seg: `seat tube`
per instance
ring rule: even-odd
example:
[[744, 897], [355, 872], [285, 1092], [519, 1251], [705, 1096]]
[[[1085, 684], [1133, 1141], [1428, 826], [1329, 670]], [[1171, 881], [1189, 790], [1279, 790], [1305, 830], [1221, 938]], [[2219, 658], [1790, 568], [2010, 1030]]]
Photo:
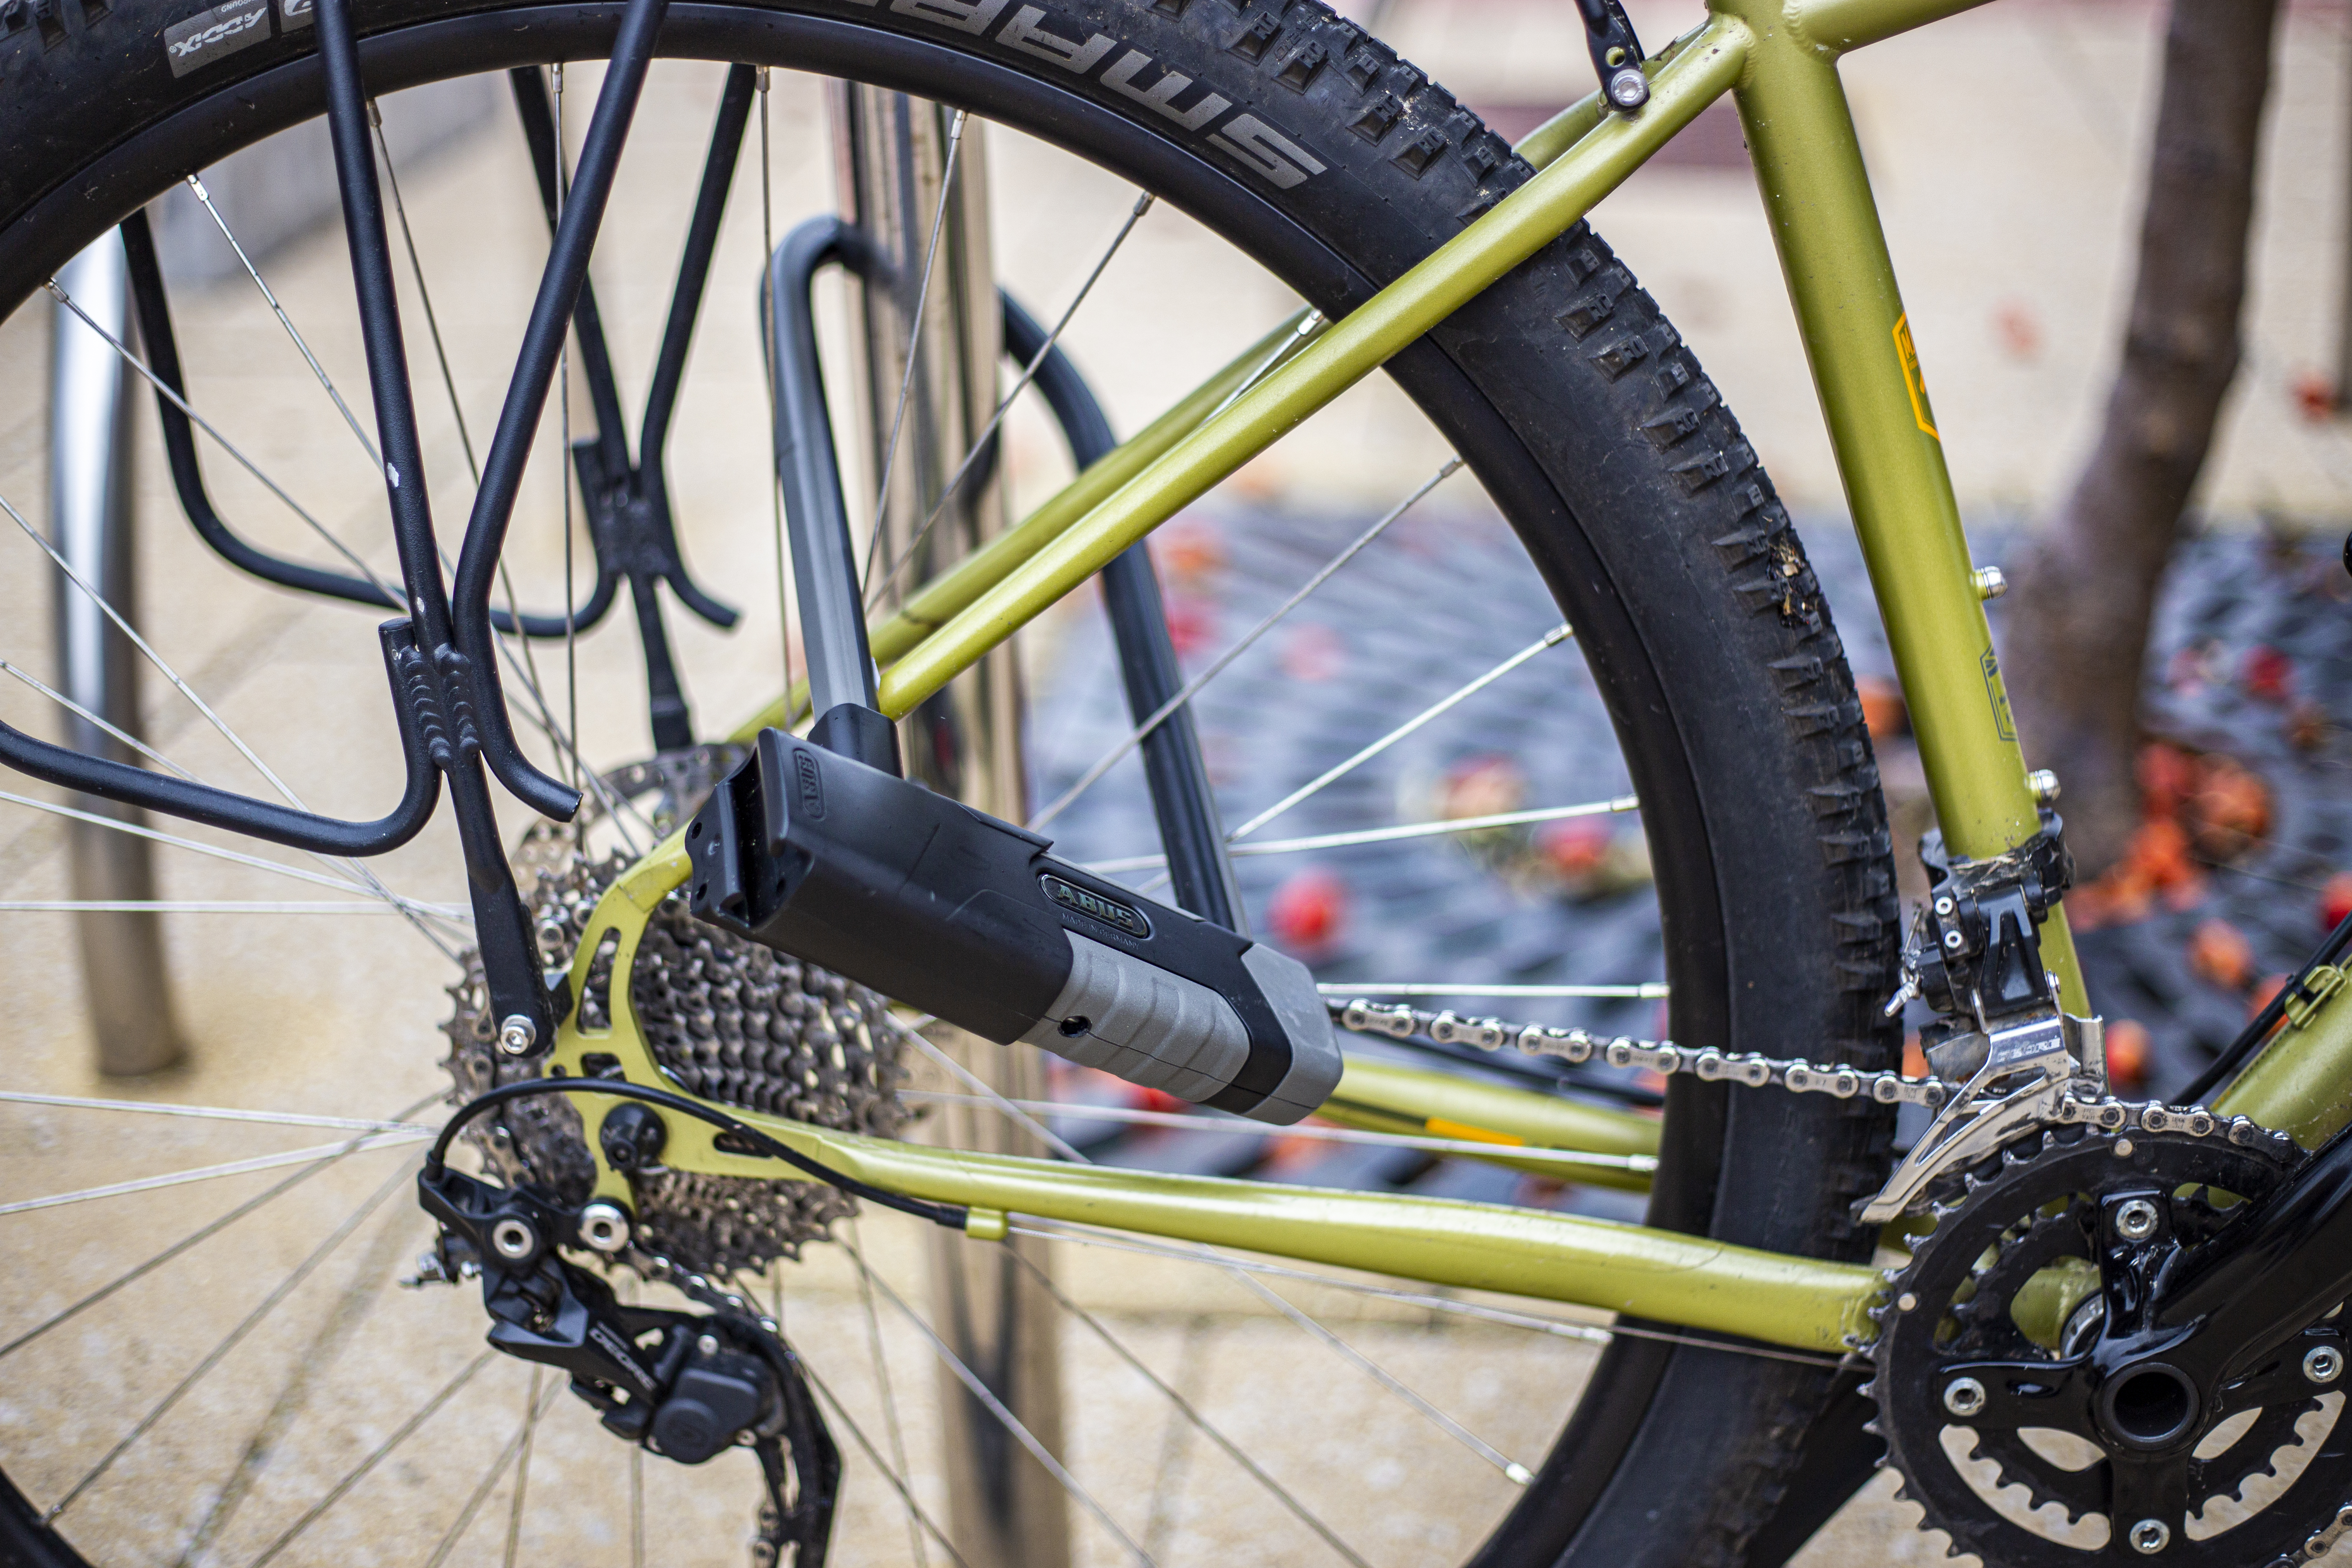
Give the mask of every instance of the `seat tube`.
[[[1997, 855], [2032, 838], [2040, 826], [1942, 446], [1833, 54], [1760, 14], [1748, 74], [1735, 96], [1847, 500], [1915, 731], [1939, 826], [1950, 849], [1975, 858]], [[2067, 1009], [2088, 1011], [2063, 910], [2054, 910], [2042, 935], [2046, 963], [2059, 974]], [[1717, 9], [1766, 11], [1763, 0], [1717, 0]]]
[[[869, 495], [877, 488], [882, 526], [867, 584], [887, 585], [884, 607], [974, 552], [1004, 527], [997, 463], [983, 456], [950, 493], [946, 489], [995, 408], [1002, 323], [988, 242], [988, 173], [982, 123], [974, 117], [953, 137], [953, 110], [901, 94], [835, 80], [829, 88], [843, 215], [865, 231], [886, 264], [870, 283], [850, 279], [856, 405], [865, 418]], [[929, 1243], [933, 1321], [950, 1347], [1051, 1452], [1063, 1451], [1056, 1306], [1008, 1250], [1016, 1247], [1041, 1270], [1052, 1266], [1043, 1243], [1017, 1237], [987, 1244], [940, 1230]], [[939, 1382], [952, 1536], [972, 1568], [1066, 1568], [1072, 1559], [1066, 1495], [943, 1366]], [[992, 816], [1019, 824], [1028, 816], [1017, 665], [1009, 644], [992, 652], [900, 721], [907, 775]], [[1034, 1046], [998, 1044], [942, 1027], [934, 1036], [958, 1062], [1010, 1100], [1045, 1099], [1044, 1066]], [[1049, 1152], [1010, 1119], [982, 1106], [941, 1105], [926, 1124], [953, 1148], [1034, 1155]], [[874, 530], [875, 510], [851, 503], [853, 533], [861, 545]]]

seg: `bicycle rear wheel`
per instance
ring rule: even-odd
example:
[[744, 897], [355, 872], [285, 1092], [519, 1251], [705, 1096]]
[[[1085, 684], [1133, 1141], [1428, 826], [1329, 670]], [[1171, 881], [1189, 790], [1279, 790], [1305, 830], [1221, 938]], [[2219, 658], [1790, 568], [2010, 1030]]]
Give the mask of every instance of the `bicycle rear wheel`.
[[[1363, 608], [1356, 671], [1420, 670], [1373, 693], [1381, 731], [1497, 668], [1565, 616], [1585, 669], [1541, 662], [1520, 677], [1524, 725], [1590, 711], [1579, 745], [1615, 754], [1642, 812], [1676, 1041], [1880, 1066], [1892, 1045], [1876, 1004], [1891, 989], [1897, 932], [1887, 837], [1866, 731], [1829, 614], [1782, 508], [1695, 358], [1603, 242], [1580, 225], [1390, 365], [1436, 440], [1463, 458], [1517, 539], [1507, 556], [1528, 594], [1482, 591], [1493, 551], [1474, 539], [1429, 542], [1438, 570], [1392, 565]], [[897, 0], [891, 5], [673, 5], [661, 53], [848, 78], [956, 105], [1156, 193], [1328, 316], [1356, 305], [1526, 178], [1527, 168], [1433, 83], [1315, 3], [1025, 5]], [[40, 1293], [3, 1348], [21, 1416], [0, 1433], [0, 1465], [26, 1505], [0, 1513], [0, 1542], [26, 1561], [129, 1562], [213, 1549], [225, 1472], [249, 1488], [299, 1417], [326, 1457], [252, 1508], [253, 1551], [316, 1540], [299, 1496], [327, 1497], [401, 1426], [363, 1409], [416, 1410], [480, 1322], [466, 1301], [402, 1315], [358, 1356], [331, 1342], [356, 1381], [330, 1410], [282, 1366], [252, 1441], [227, 1457], [136, 1421], [219, 1336], [175, 1336], [96, 1302], [73, 1334], [23, 1339], [121, 1272], [103, 1256]], [[1775, 1504], [1800, 1438], [1831, 1386], [1824, 1365], [1619, 1333], [1598, 1360], [1545, 1458], [1471, 1556], [1475, 1563], [1734, 1563]], [[321, 110], [311, 33], [274, 16], [268, 36], [173, 76], [164, 42], [171, 7], [130, 1], [0, 38], [0, 144], [38, 150], [0, 167], [0, 300], [18, 301], [108, 225], [189, 171]], [[1869, 1252], [1845, 1205], [1877, 1182], [1890, 1121], [1883, 1108], [1673, 1081], [1649, 1222], [1756, 1247], [1850, 1258]], [[460, 16], [406, 0], [369, 8], [362, 55], [372, 90], [604, 53], [617, 5], [491, 5]], [[226, 951], [251, 1005], [299, 1011], [306, 988], [330, 998], [324, 1038], [408, 1063], [352, 1114], [381, 1115], [419, 1076], [415, 999], [375, 998], [367, 942], [324, 943], [291, 974], [255, 945]], [[282, 640], [214, 663], [269, 676], [366, 635], [327, 608], [300, 608]], [[134, 1142], [76, 1133], [17, 1190], [60, 1192]], [[18, 1258], [64, 1256], [77, 1208], [6, 1216]], [[1226, 808], [1238, 823], [1339, 759], [1284, 758]], [[590, 754], [626, 755], [634, 722], [585, 702], [576, 741]], [[711, 691], [758, 683], [721, 643], [681, 637]], [[1268, 324], [1233, 302], [1233, 320], [1194, 323], [1237, 350]], [[1275, 661], [1248, 689], [1296, 703], [1298, 676]], [[1252, 870], [1243, 879], [1263, 925], [1286, 882]], [[108, 1386], [84, 1433], [63, 1424], [79, 1387]], [[322, 1229], [373, 1191], [373, 1176], [310, 1216]], [[446, 871], [447, 846], [427, 840], [396, 866]], [[729, 1537], [740, 1521], [681, 1503], [681, 1517]], [[1341, 826], [1381, 805], [1378, 791], [1330, 804]], [[90, 1469], [127, 1429], [144, 1440], [127, 1463]], [[259, 1249], [283, 1275], [308, 1255], [289, 1238]], [[366, 768], [345, 763], [331, 789], [366, 801]], [[1482, 885], [1507, 920], [1514, 897], [1507, 868]], [[683, 1531], [657, 1541], [664, 1561], [700, 1560]], [[72, 1073], [42, 1068], [23, 1087], [72, 1089]], [[458, 1502], [431, 1481], [434, 1537]], [[1425, 1545], [1386, 1541], [1372, 1555], [1427, 1560]], [[1077, 339], [1089, 356], [1115, 353], [1116, 330]], [[584, 1429], [562, 1464], [599, 1462]], [[590, 670], [627, 690], [626, 658]], [[270, 1104], [270, 1083], [223, 1087]], [[1360, 1507], [1342, 1490], [1307, 1510]], [[367, 977], [338, 994], [333, 969]], [[1435, 638], [1448, 658], [1413, 660]]]

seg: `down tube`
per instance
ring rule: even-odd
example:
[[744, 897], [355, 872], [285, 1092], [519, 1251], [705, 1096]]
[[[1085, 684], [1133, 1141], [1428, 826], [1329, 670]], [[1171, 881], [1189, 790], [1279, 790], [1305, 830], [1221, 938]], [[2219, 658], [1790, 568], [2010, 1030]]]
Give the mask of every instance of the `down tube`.
[[[1952, 849], [1973, 858], [1991, 857], [2026, 842], [2039, 822], [1937, 426], [1834, 59], [1788, 31], [1760, 28], [1736, 99], [1848, 500], [1914, 726], [1940, 828]], [[2045, 963], [2060, 975], [2064, 1006], [2081, 1015], [2089, 1009], [2063, 910], [2054, 910], [2042, 934]], [[1722, 9], [1763, 8], [1769, 0], [1717, 0]]]

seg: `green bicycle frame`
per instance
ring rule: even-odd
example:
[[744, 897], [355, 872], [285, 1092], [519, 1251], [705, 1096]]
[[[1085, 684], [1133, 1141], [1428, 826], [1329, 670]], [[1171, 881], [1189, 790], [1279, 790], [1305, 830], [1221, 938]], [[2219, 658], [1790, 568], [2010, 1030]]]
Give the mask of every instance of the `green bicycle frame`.
[[[1969, 857], [1994, 856], [2030, 838], [2039, 824], [1942, 447], [1837, 68], [1841, 54], [1982, 4], [1985, 0], [1711, 0], [1709, 20], [1651, 60], [1652, 100], [1634, 116], [1606, 110], [1596, 93], [1556, 117], [1522, 144], [1537, 176], [1346, 318], [1328, 326], [1311, 312], [1284, 324], [1023, 523], [919, 592], [874, 632], [883, 710], [900, 718], [1116, 557], [1574, 224], [1717, 97], [1734, 94], [1844, 487], [1947, 843]], [[1532, 1295], [1815, 1352], [1862, 1345], [1881, 1276], [1873, 1268], [1759, 1252], [1644, 1227], [1403, 1195], [1320, 1192], [1242, 1182], [1106, 1171], [854, 1137], [730, 1109], [731, 1113], [837, 1169], [895, 1192], [971, 1206], [972, 1235], [1001, 1237], [1010, 1214], [1123, 1229], [1456, 1286]], [[1492, 1141], [1591, 1149], [1616, 1158], [1620, 1184], [1635, 1184], [1655, 1136], [1601, 1111], [1565, 1123], [1555, 1101], [1498, 1089], [1449, 1101], [1438, 1087], [1358, 1063], [1330, 1108], [1331, 1120], [1393, 1131], [1463, 1125]], [[608, 891], [578, 950], [575, 985], [606, 930], [621, 935], [613, 973], [625, 976], [646, 914], [687, 876], [687, 854], [673, 838]], [[572, 1072], [588, 1048], [618, 1055], [633, 1078], [659, 1082], [621, 986], [614, 987], [614, 1027], [587, 1036], [567, 1022], [552, 1061]], [[2274, 1072], [2228, 1109], [2277, 1127], [2340, 1086]], [[776, 1176], [775, 1165], [715, 1150], [710, 1128], [673, 1120], [667, 1162], [712, 1173]], [[2053, 914], [2043, 942], [2071, 1011], [2088, 1012], [2063, 914]], [[601, 1193], [625, 1200], [626, 1182], [598, 1153]], [[788, 695], [745, 731], [793, 711]], [[584, 1119], [619, 1103], [582, 1096]]]

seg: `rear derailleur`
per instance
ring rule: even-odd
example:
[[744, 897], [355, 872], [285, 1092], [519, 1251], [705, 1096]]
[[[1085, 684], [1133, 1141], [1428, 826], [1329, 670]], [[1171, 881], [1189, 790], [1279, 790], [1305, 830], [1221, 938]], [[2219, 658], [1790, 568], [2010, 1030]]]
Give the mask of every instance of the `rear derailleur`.
[[753, 1553], [754, 1568], [820, 1568], [825, 1556], [840, 1472], [839, 1457], [789, 1344], [736, 1299], [686, 1282], [713, 1310], [706, 1315], [622, 1304], [601, 1277], [562, 1258], [563, 1247], [607, 1252], [627, 1244], [627, 1217], [605, 1201], [570, 1208], [531, 1184], [501, 1188], [448, 1168], [419, 1175], [419, 1201], [441, 1226], [435, 1246], [421, 1258], [418, 1284], [480, 1278], [494, 1349], [567, 1373], [572, 1392], [598, 1411], [605, 1429], [675, 1462], [698, 1466], [731, 1447], [748, 1447], [760, 1460], [768, 1494]]

